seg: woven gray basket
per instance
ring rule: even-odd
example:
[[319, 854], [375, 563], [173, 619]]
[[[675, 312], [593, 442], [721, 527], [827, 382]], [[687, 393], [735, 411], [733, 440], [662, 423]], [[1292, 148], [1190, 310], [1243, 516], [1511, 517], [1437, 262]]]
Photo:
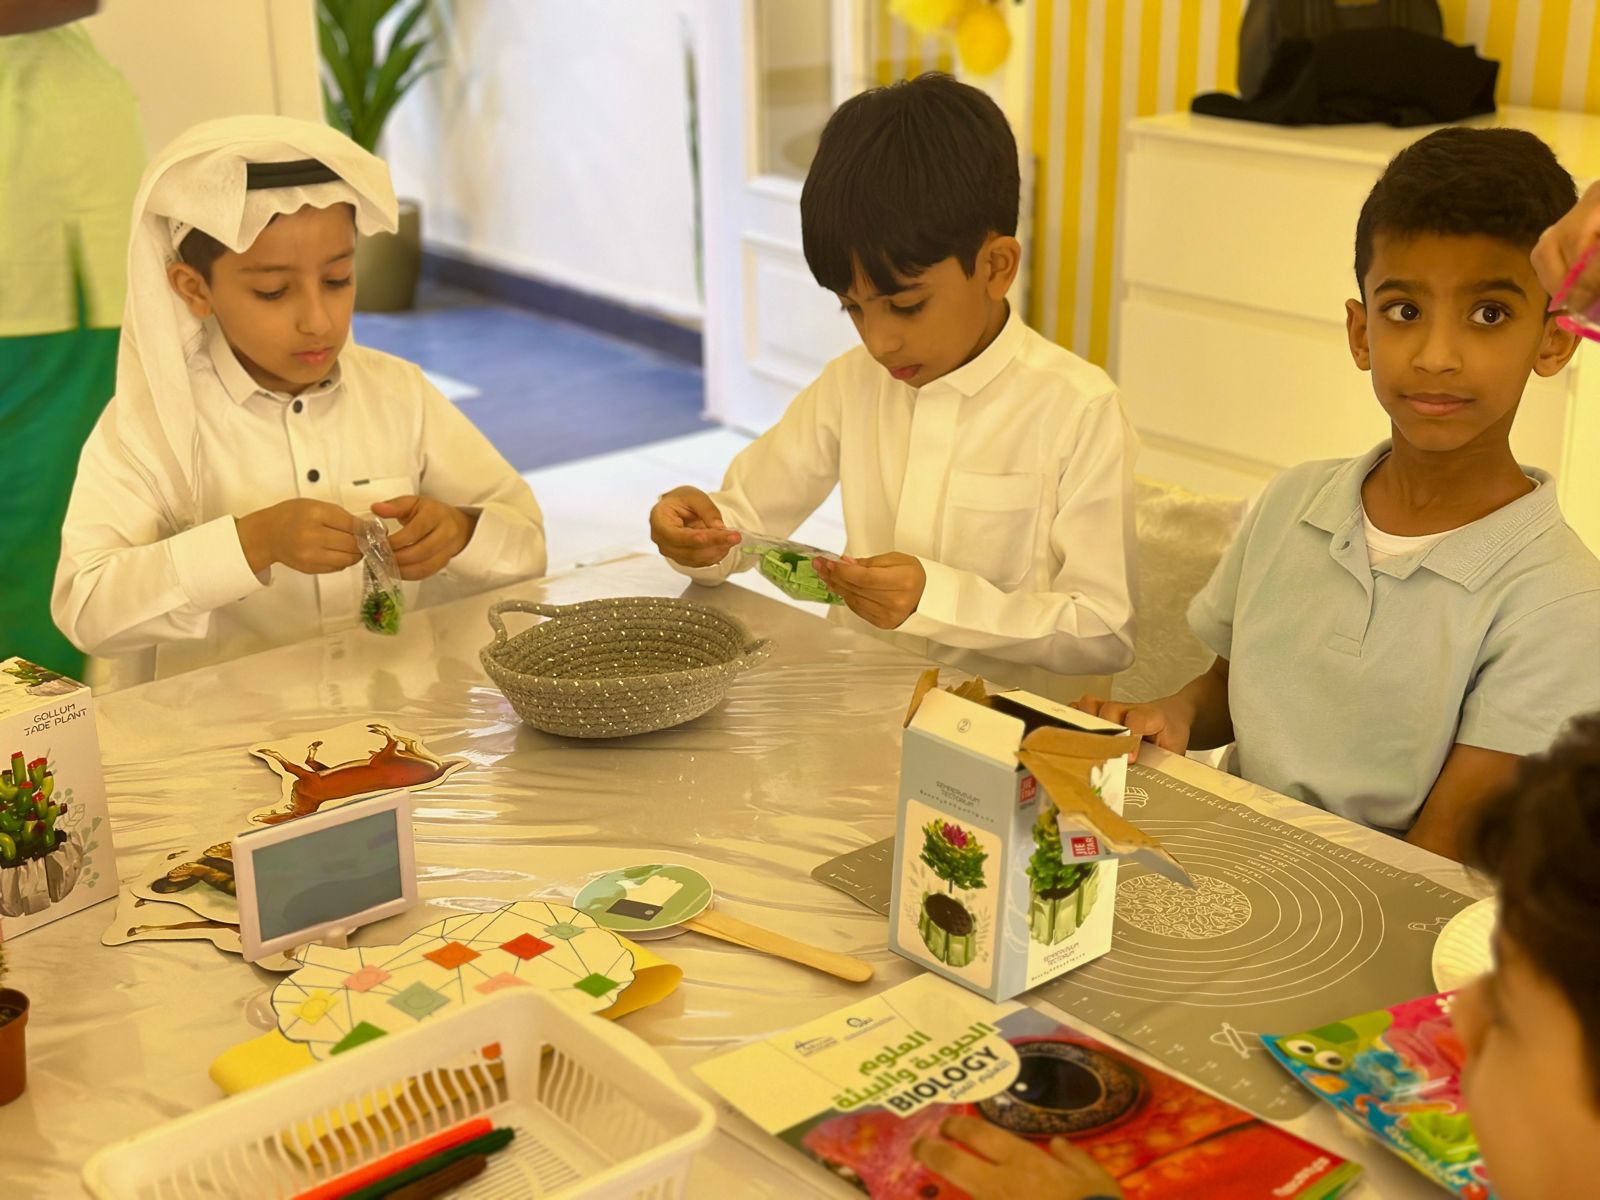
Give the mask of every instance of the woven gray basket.
[[[660, 730], [694, 719], [720, 704], [732, 679], [768, 657], [771, 641], [754, 639], [741, 622], [711, 607], [668, 598], [626, 597], [555, 606], [516, 600], [498, 601], [487, 612], [496, 639], [479, 652], [482, 665], [522, 719], [540, 730], [569, 737], [612, 738]], [[524, 612], [550, 618], [528, 630], [509, 637], [502, 616], [509, 612]]]

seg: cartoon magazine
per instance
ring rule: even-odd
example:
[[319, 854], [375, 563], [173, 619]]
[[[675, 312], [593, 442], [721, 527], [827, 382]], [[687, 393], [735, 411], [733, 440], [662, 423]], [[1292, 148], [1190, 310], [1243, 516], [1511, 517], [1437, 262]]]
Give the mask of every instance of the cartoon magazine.
[[695, 1070], [723, 1098], [729, 1127], [779, 1156], [799, 1154], [836, 1180], [836, 1191], [864, 1193], [878, 1200], [965, 1200], [968, 1194], [923, 1167], [910, 1152], [918, 1138], [938, 1136], [941, 1123], [952, 1115], [973, 1115], [1044, 1147], [1052, 1137], [1066, 1137], [1117, 1178], [1128, 1200], [1183, 1197], [1187, 1200], [1319, 1200], [1340, 1195], [1357, 1180], [1361, 1168], [1030, 1008], [1014, 1003], [994, 1003], [926, 973], [879, 995], [792, 1031], [706, 1062]]
[[1495, 1200], [1461, 1094], [1460, 1074], [1465, 1055], [1448, 1014], [1452, 991], [1348, 1018], [1312, 1030], [1285, 1036], [1263, 1035], [1262, 1040], [1274, 1057], [1319, 1097], [1362, 1126], [1431, 1179], [1465, 1200]]

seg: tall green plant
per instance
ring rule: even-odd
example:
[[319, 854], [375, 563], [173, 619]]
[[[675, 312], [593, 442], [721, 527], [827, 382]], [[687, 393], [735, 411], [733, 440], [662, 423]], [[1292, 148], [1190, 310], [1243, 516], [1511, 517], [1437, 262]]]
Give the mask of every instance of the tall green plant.
[[[326, 69], [322, 83], [327, 121], [372, 153], [395, 105], [421, 78], [441, 64], [417, 62], [430, 43], [431, 31], [423, 23], [433, 0], [318, 0], [317, 10], [321, 56]], [[391, 26], [387, 20], [401, 8]]]

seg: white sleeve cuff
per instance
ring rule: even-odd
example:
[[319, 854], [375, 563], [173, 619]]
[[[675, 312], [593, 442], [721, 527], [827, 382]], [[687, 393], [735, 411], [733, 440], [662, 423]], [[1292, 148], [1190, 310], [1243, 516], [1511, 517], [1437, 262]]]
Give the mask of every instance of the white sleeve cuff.
[[925, 573], [925, 586], [915, 611], [902, 622], [896, 631], [912, 636], [935, 639], [954, 623], [960, 584], [960, 572], [946, 565], [930, 559], [918, 557]]
[[239, 536], [236, 519], [229, 514], [172, 536], [167, 543], [179, 584], [191, 606], [197, 611], [208, 612], [262, 590], [270, 581], [270, 569], [260, 577], [250, 569]]
[[672, 568], [692, 581], [703, 586], [715, 586], [720, 584], [736, 571], [749, 564], [744, 560], [752, 558], [743, 554], [739, 546], [735, 545], [731, 547], [722, 560], [709, 566], [696, 568], [685, 566], [669, 558], [665, 559]]
[[466, 545], [448, 563], [446, 569], [450, 574], [463, 580], [482, 581], [495, 577], [500, 572], [500, 562], [507, 538], [506, 521], [490, 506], [485, 506], [479, 511], [472, 535]]

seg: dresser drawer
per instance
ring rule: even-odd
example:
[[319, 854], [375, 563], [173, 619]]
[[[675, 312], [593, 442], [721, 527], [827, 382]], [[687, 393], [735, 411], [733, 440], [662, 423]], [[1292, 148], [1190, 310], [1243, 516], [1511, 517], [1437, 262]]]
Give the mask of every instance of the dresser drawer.
[[1269, 156], [1255, 152], [1147, 138], [1136, 140], [1129, 158], [1123, 234], [1124, 278], [1129, 283], [1157, 286], [1194, 296], [1320, 320], [1341, 319], [1344, 300], [1358, 294], [1353, 273], [1354, 231], [1360, 209], [1379, 171], [1370, 164]]

